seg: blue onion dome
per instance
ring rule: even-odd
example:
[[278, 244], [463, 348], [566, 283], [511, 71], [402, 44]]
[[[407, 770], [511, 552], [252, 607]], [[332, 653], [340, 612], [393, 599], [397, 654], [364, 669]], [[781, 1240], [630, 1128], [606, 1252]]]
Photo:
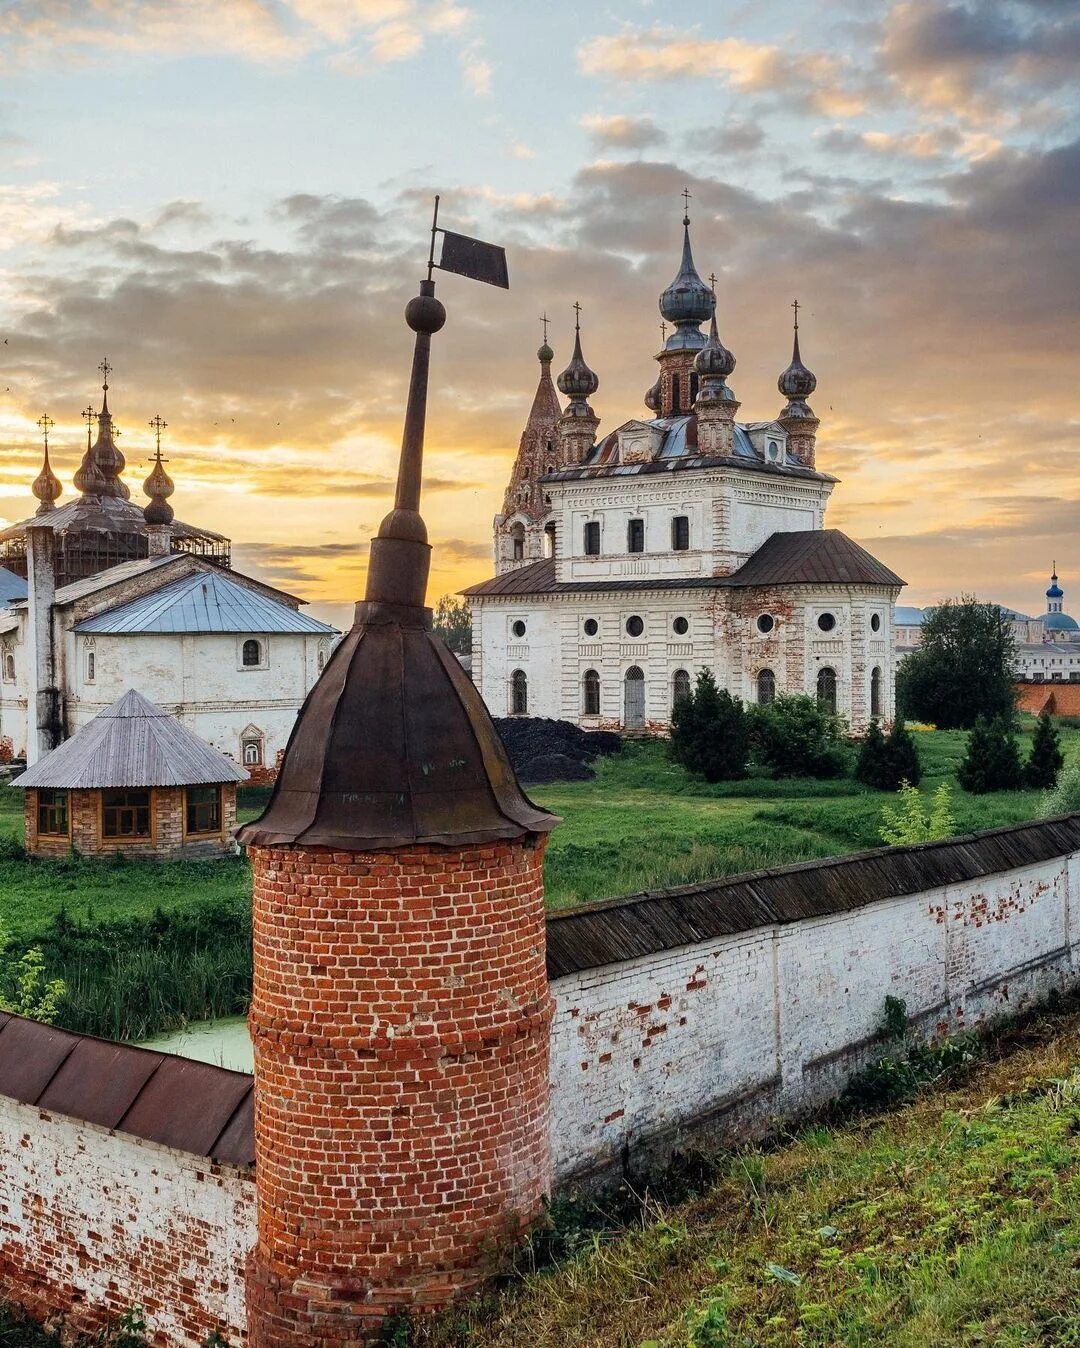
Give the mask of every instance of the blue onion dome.
[[1051, 579], [1051, 584], [1046, 593], [1047, 599], [1060, 599], [1064, 597], [1064, 593], [1058, 583], [1058, 577], [1055, 566]]
[[694, 371], [700, 376], [726, 379], [734, 370], [737, 362], [733, 353], [722, 344], [719, 338], [714, 312], [712, 316], [709, 337], [707, 343], [695, 356], [693, 364]]
[[816, 377], [801, 361], [797, 326], [796, 325], [794, 340], [792, 361], [778, 379], [778, 389], [786, 398], [802, 400], [810, 396], [816, 390]]
[[46, 443], [42, 469], [32, 486], [33, 495], [37, 498], [40, 503], [37, 513], [43, 514], [54, 508], [56, 501], [62, 493], [62, 485], [51, 469], [47, 444]]
[[644, 396], [644, 401], [647, 408], [654, 412], [659, 412], [661, 405], [661, 382], [659, 378], [646, 392]]
[[598, 390], [599, 384], [598, 376], [587, 366], [582, 355], [580, 337], [580, 324], [575, 323], [575, 342], [573, 354], [570, 363], [557, 379], [557, 388], [574, 402], [585, 400]]
[[715, 296], [710, 288], [697, 273], [692, 254], [689, 236], [689, 216], [683, 216], [684, 240], [680, 269], [676, 277], [661, 295], [659, 303], [660, 311], [664, 319], [675, 324], [677, 328], [689, 325], [696, 326], [712, 317], [715, 306]]
[[1070, 616], [1064, 613], [1055, 612], [1044, 615], [1043, 620], [1044, 626], [1047, 630], [1056, 631], [1080, 631], [1080, 624]]

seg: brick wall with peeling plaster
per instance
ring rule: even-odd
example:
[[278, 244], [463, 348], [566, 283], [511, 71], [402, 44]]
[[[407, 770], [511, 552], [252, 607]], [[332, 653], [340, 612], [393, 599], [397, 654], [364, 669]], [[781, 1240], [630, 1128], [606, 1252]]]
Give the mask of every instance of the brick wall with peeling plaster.
[[955, 1033], [998, 1015], [1018, 1011], [1073, 977], [1080, 959], [1072, 947], [1071, 908], [1080, 893], [1080, 857], [1073, 856], [909, 896], [882, 901], [852, 912], [766, 927], [556, 979], [552, 1048], [552, 1136], [557, 1180], [562, 1181], [666, 1153], [689, 1133], [688, 1125], [710, 1126], [721, 1137], [757, 1129], [770, 1118], [789, 1117], [834, 1097], [850, 1073], [883, 1048], [875, 1038], [887, 994], [903, 999], [918, 1031], [932, 1036]]
[[[553, 979], [551, 1136], [558, 1182], [643, 1164], [705, 1129], [720, 1137], [737, 1137], [834, 1097], [851, 1071], [882, 1050], [875, 1036], [886, 994], [903, 998], [918, 1030], [930, 1036], [952, 1033], [1024, 1007], [1077, 975], [1071, 911], [1080, 893], [1080, 853], [969, 881], [870, 904], [859, 910], [771, 925]], [[233, 1345], [244, 1341], [244, 1260], [255, 1239], [255, 1192], [251, 1173], [0, 1098], [0, 1296], [24, 1302], [39, 1318], [65, 1310], [72, 1331], [100, 1323], [101, 1308], [146, 1307], [155, 1345], [198, 1348], [216, 1326]]]

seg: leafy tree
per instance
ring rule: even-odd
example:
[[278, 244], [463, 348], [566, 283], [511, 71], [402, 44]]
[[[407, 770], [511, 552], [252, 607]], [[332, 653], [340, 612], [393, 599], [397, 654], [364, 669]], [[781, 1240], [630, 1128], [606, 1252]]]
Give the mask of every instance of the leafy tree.
[[1060, 774], [1054, 788], [1044, 794], [1041, 804], [1041, 812], [1044, 817], [1070, 813], [1080, 813], [1080, 762], [1071, 762]]
[[881, 838], [888, 845], [911, 844], [937, 840], [950, 837], [956, 829], [951, 807], [951, 790], [948, 784], [942, 783], [934, 793], [929, 806], [916, 787], [902, 782], [898, 794], [898, 803], [894, 806], [885, 806], [882, 812]]
[[990, 720], [980, 717], [969, 734], [965, 754], [957, 773], [957, 781], [968, 792], [977, 794], [1016, 789], [1021, 785], [1023, 774], [1018, 747], [1010, 721], [1003, 717]]
[[437, 602], [433, 611], [433, 632], [440, 637], [449, 649], [457, 655], [467, 655], [471, 653], [472, 633], [471, 611], [467, 602], [452, 595], [444, 595]]
[[1014, 677], [1015, 642], [1009, 620], [998, 605], [978, 603], [972, 596], [963, 596], [934, 609], [923, 624], [921, 647], [906, 657], [897, 670], [897, 703], [901, 715], [944, 728], [970, 729], [980, 716], [990, 721], [1012, 713], [1015, 702]]
[[1023, 771], [1024, 785], [1030, 788], [1049, 790], [1055, 786], [1064, 761], [1060, 746], [1058, 733], [1048, 712], [1043, 711], [1038, 720], [1030, 754]]
[[697, 676], [695, 687], [689, 696], [677, 699], [672, 712], [669, 754], [689, 771], [700, 774], [709, 782], [740, 779], [746, 776], [749, 751], [747, 714], [742, 702], [724, 689], [719, 689], [711, 671], [703, 668]]
[[49, 1023], [55, 1022], [61, 1000], [67, 991], [64, 980], [47, 980], [44, 967], [44, 956], [39, 946], [31, 947], [20, 954], [15, 952], [10, 934], [0, 920], [0, 1010]]
[[843, 721], [820, 706], [816, 699], [803, 694], [777, 696], [772, 703], [752, 707], [752, 745], [757, 758], [777, 777], [808, 777], [827, 778], [843, 776], [848, 767], [848, 756], [845, 744]]
[[887, 738], [883, 735], [877, 721], [872, 721], [860, 747], [854, 774], [857, 780], [878, 790], [896, 791], [904, 781], [916, 787], [921, 778], [921, 767], [915, 743], [899, 716], [894, 722]]

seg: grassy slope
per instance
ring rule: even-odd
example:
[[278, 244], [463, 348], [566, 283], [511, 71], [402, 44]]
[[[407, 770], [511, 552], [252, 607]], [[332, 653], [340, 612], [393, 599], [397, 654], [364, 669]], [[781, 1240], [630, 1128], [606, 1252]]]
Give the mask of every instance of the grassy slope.
[[958, 1348], [962, 1345], [1080, 1345], [1080, 1015], [1042, 1018], [1005, 1038], [1006, 1055], [977, 1069], [961, 1084], [935, 1090], [896, 1114], [807, 1131], [775, 1150], [747, 1150], [729, 1157], [705, 1195], [666, 1209], [655, 1208], [644, 1226], [593, 1245], [552, 1272], [531, 1277], [416, 1336], [425, 1348], [637, 1348], [790, 1347]]
[[[876, 846], [884, 796], [848, 780], [825, 782], [760, 778], [712, 786], [693, 779], [667, 759], [662, 742], [630, 743], [619, 757], [601, 761], [594, 781], [533, 788], [531, 795], [564, 818], [551, 840], [546, 866], [548, 903], [551, 908]], [[167, 864], [13, 860], [0, 857], [0, 916], [13, 931], [29, 934], [41, 930], [62, 906], [76, 919], [109, 919], [150, 914], [158, 905], [173, 910], [248, 896], [250, 876], [244, 861]], [[1039, 793], [1019, 792], [972, 798], [957, 790], [955, 811], [959, 832], [1017, 821], [1038, 814]], [[953, 777], [966, 738], [959, 731], [918, 734], [927, 790]], [[0, 791], [0, 837], [22, 835], [21, 795], [11, 788]], [[1061, 740], [1069, 756], [1080, 756], [1080, 731], [1064, 729]], [[258, 802], [240, 809], [241, 820], [258, 814]], [[1029, 731], [1022, 736], [1026, 753]]]
[[[880, 845], [878, 830], [884, 797], [848, 779], [834, 782], [756, 779], [713, 786], [694, 780], [667, 759], [662, 743], [631, 743], [618, 758], [601, 761], [594, 781], [533, 788], [530, 794], [565, 821], [552, 837], [546, 868], [548, 903], [555, 907], [816, 857], [834, 855]], [[1031, 818], [1039, 813], [1038, 792], [1013, 792], [974, 797], [956, 789], [954, 810], [959, 833]], [[924, 792], [954, 777], [967, 738], [962, 732], [928, 732], [916, 734], [924, 770]], [[1061, 740], [1068, 757], [1080, 756], [1080, 732], [1066, 729]], [[1025, 755], [1030, 741], [1030, 729], [1020, 736]]]

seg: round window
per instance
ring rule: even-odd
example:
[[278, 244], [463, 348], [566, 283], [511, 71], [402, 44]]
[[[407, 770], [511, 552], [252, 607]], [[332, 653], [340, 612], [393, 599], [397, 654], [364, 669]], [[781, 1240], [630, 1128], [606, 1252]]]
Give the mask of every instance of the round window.
[[880, 630], [881, 624], [881, 618], [878, 613], [874, 613], [871, 617], [870, 624], [872, 631], [876, 632]]
[[583, 628], [585, 634], [589, 636], [595, 636], [598, 631], [598, 624], [595, 619], [589, 618], [584, 621]]
[[760, 614], [756, 621], [756, 626], [758, 631], [763, 634], [769, 633], [773, 630], [775, 623], [774, 618], [769, 614]]
[[626, 623], [626, 632], [631, 636], [636, 637], [642, 635], [644, 628], [644, 624], [643, 620], [640, 616], [634, 615], [629, 618]]
[[516, 620], [512, 625], [512, 632], [514, 636], [520, 638], [524, 636], [526, 632], [526, 625], [524, 621], [520, 620]]
[[819, 629], [824, 632], [828, 632], [833, 630], [836, 624], [835, 616], [831, 612], [826, 612], [819, 615], [817, 622]]
[[672, 625], [673, 629], [676, 634], [683, 635], [687, 633], [689, 629], [689, 625], [688, 620], [684, 617], [680, 616], [675, 618]]

